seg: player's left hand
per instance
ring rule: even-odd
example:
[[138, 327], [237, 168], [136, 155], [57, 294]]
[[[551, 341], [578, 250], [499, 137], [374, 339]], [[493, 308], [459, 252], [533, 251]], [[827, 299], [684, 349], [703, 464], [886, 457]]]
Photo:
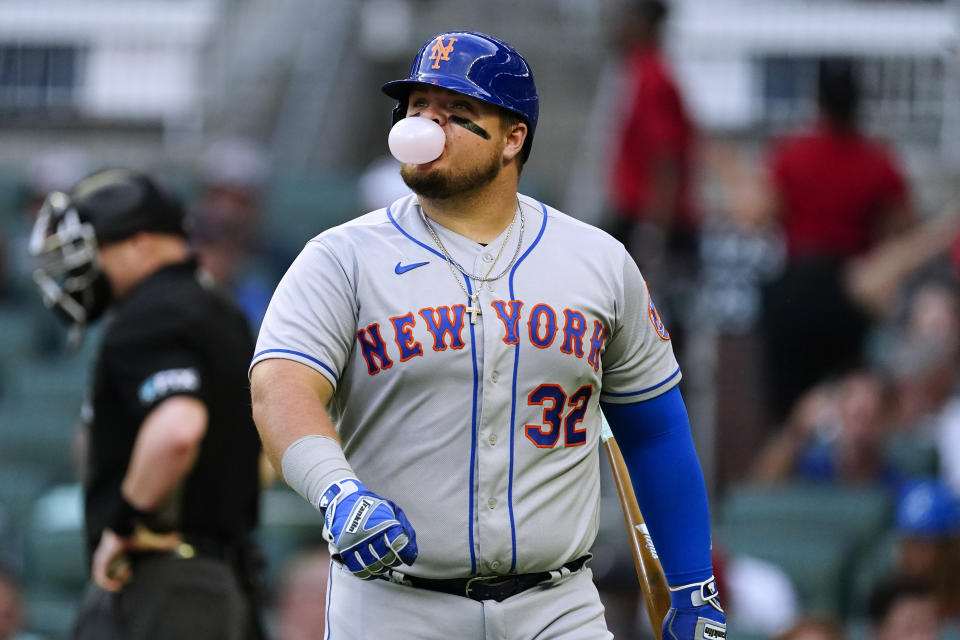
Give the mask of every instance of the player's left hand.
[[715, 580], [711, 577], [708, 581], [675, 588], [671, 588], [672, 607], [665, 616], [662, 629], [663, 640], [724, 640], [726, 636], [725, 614], [720, 604]]
[[418, 554], [415, 533], [412, 526], [401, 509], [394, 503], [370, 491], [356, 479], [346, 479], [331, 484], [323, 493], [319, 506], [325, 521], [323, 533], [326, 540], [331, 543], [332, 551], [339, 554], [345, 566], [355, 575], [363, 579], [372, 579], [400, 563], [413, 564]]

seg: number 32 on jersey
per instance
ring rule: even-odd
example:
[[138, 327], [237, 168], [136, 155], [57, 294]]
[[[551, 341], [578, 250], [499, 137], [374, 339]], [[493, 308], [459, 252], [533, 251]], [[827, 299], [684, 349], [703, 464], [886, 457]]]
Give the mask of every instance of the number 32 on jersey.
[[543, 383], [528, 395], [528, 404], [542, 406], [542, 424], [527, 424], [524, 428], [526, 437], [538, 448], [554, 448], [562, 438], [562, 446], [566, 447], [581, 446], [587, 442], [586, 427], [579, 426], [584, 418], [593, 390], [592, 385], [584, 385], [569, 396], [559, 384]]

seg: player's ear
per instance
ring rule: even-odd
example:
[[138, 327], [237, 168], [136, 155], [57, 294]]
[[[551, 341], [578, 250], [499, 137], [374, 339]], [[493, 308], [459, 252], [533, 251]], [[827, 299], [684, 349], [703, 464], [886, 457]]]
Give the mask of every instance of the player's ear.
[[504, 160], [509, 162], [519, 155], [523, 149], [524, 143], [528, 133], [528, 128], [525, 122], [520, 121], [510, 122], [505, 129], [505, 143], [503, 153]]

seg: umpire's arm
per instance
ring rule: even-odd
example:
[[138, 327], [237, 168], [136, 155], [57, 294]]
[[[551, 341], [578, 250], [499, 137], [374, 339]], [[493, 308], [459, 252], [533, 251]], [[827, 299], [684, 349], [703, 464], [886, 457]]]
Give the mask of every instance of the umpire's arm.
[[122, 485], [122, 494], [136, 507], [145, 511], [152, 511], [178, 487], [194, 465], [207, 429], [208, 413], [206, 405], [197, 398], [186, 396], [175, 396], [163, 401], [149, 413], [142, 424], [133, 449], [129, 466]]
[[184, 395], [177, 395], [164, 400], [151, 410], [142, 423], [135, 441], [127, 471], [122, 482], [120, 504], [127, 508], [118, 510], [122, 521], [110, 526], [103, 532], [92, 559], [91, 574], [96, 584], [109, 591], [119, 591], [131, 576], [129, 563], [120, 562], [128, 551], [155, 551], [171, 549], [181, 541], [178, 533], [159, 535], [133, 529], [133, 516], [144, 515], [153, 511], [180, 485], [195, 464], [208, 424], [207, 406], [197, 398]]
[[282, 456], [291, 444], [306, 436], [319, 434], [340, 442], [326, 408], [333, 393], [332, 384], [320, 373], [308, 366], [295, 361], [278, 358], [263, 360], [255, 364], [250, 374], [253, 416], [263, 443], [264, 450], [275, 469], [282, 474]]

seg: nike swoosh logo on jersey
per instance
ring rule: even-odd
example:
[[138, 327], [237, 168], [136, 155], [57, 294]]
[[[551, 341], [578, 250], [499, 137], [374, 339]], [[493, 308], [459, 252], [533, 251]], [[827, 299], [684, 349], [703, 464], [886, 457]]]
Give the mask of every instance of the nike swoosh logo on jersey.
[[402, 265], [399, 261], [395, 267], [395, 272], [397, 275], [401, 275], [409, 271], [422, 266], [429, 264], [429, 262], [422, 262], [405, 265]]

